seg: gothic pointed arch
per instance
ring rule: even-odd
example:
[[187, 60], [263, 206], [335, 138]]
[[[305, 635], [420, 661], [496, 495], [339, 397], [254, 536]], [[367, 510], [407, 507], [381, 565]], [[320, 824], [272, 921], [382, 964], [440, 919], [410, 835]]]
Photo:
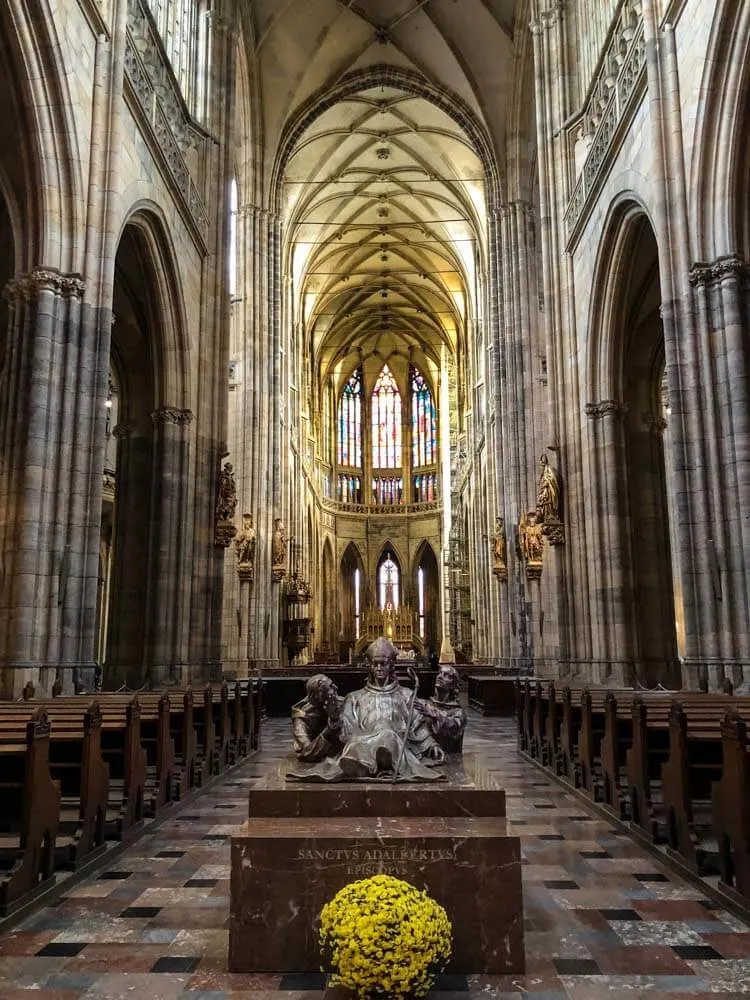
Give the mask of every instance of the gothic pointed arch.
[[32, 16], [21, 3], [5, 4], [0, 12], [0, 81], [5, 73], [9, 77], [0, 87], [3, 128], [11, 127], [12, 135], [0, 145], [11, 151], [25, 178], [26, 196], [24, 203], [26, 237], [23, 247], [24, 268], [40, 265], [57, 268], [65, 273], [81, 270], [81, 262], [77, 256], [79, 223], [83, 210], [83, 178], [77, 126], [73, 116], [74, 103], [68, 88], [69, 75], [61, 64], [61, 46], [52, 5], [45, 0], [34, 7]]
[[740, 252], [747, 263], [750, 259], [750, 185], [747, 181], [747, 139], [750, 117], [750, 8], [733, 0], [719, 0], [713, 15], [708, 53], [704, 66], [696, 124], [696, 138], [690, 170], [690, 216], [695, 222], [695, 245], [693, 251], [695, 260], [712, 262]]

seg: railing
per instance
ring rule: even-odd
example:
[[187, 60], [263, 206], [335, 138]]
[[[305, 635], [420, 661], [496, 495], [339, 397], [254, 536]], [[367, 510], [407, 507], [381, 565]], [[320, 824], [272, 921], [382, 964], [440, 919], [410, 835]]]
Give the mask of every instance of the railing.
[[320, 499], [323, 510], [336, 514], [384, 515], [403, 514], [407, 515], [439, 513], [442, 509], [442, 502], [438, 501], [415, 503], [408, 504], [404, 503], [388, 504], [364, 503], [354, 503], [338, 501], [327, 499]]
[[139, 0], [129, 0], [125, 60], [125, 72], [152, 132], [155, 143], [161, 152], [170, 173], [200, 236], [205, 239], [208, 228], [207, 212], [189, 169], [186, 154], [192, 149], [198, 148], [205, 140], [205, 135], [188, 114], [158, 37], [151, 13]]
[[581, 139], [590, 139], [590, 144], [565, 214], [566, 229], [569, 241], [573, 240], [593, 199], [614, 141], [629, 110], [634, 92], [645, 71], [645, 45], [642, 15], [642, 4], [637, 0], [625, 0], [612, 33], [610, 42], [592, 86], [577, 128]]

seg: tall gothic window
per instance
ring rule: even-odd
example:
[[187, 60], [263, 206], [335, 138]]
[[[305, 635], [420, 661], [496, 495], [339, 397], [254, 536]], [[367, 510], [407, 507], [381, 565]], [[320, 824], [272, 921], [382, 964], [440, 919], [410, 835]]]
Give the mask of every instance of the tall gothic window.
[[206, 46], [204, 6], [201, 0], [147, 0], [173, 71], [185, 101], [192, 113], [196, 115], [200, 92], [203, 55]]
[[237, 294], [237, 272], [238, 254], [237, 231], [238, 199], [238, 188], [236, 178], [232, 178], [230, 185], [229, 212], [229, 243], [228, 264], [229, 274], [228, 278], [230, 298], [235, 298]]
[[371, 400], [372, 430], [373, 469], [400, 468], [402, 464], [402, 437], [401, 398], [395, 378], [386, 363], [383, 368], [374, 387]]
[[429, 387], [421, 374], [416, 368], [412, 367], [410, 373], [410, 386], [412, 398], [412, 427], [413, 467], [417, 467], [434, 464], [437, 460], [437, 438], [436, 415], [435, 407]]
[[399, 607], [400, 574], [398, 566], [389, 554], [386, 559], [380, 564], [378, 575], [378, 579], [380, 603], [380, 607], [384, 608], [389, 604], [395, 608]]
[[338, 464], [342, 467], [362, 469], [362, 380], [361, 371], [356, 371], [348, 380], [341, 395], [338, 412]]

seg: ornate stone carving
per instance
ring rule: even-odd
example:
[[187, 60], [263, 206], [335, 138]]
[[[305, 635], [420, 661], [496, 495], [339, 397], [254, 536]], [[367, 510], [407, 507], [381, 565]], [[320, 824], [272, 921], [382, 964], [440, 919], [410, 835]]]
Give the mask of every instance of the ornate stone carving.
[[648, 413], [644, 413], [642, 416], [642, 420], [644, 424], [652, 433], [661, 434], [665, 431], [668, 425], [664, 416], [660, 414]]
[[119, 440], [129, 439], [133, 434], [136, 428], [136, 421], [124, 421], [119, 423], [113, 428], [112, 433], [115, 438]]
[[565, 214], [568, 235], [571, 239], [592, 202], [609, 159], [615, 135], [619, 133], [626, 116], [632, 113], [632, 98], [641, 80], [645, 79], [646, 50], [643, 27], [642, 4], [639, 0], [625, 0], [620, 9], [610, 37], [610, 44], [599, 64], [598, 74], [588, 89], [589, 98], [570, 130], [577, 129], [578, 142], [584, 144], [584, 157], [578, 161], [579, 170], [578, 177]]
[[693, 286], [704, 286], [718, 283], [726, 279], [732, 279], [741, 280], [750, 278], [750, 264], [742, 258], [736, 255], [725, 255], [710, 263], [702, 262], [696, 262], [690, 270], [690, 281]]
[[205, 238], [208, 228], [207, 213], [185, 158], [189, 151], [201, 147], [206, 141], [203, 133], [191, 118], [172, 71], [168, 65], [153, 17], [145, 4], [138, 0], [129, 0], [127, 31], [125, 47], [125, 74], [142, 109], [144, 117], [153, 134], [155, 143], [161, 150], [168, 168], [200, 234]]
[[606, 416], [624, 417], [628, 412], [627, 405], [615, 400], [602, 400], [597, 403], [590, 403], [585, 406], [585, 411], [586, 415], [594, 419], [599, 419]]
[[3, 290], [3, 296], [10, 302], [31, 301], [43, 290], [51, 291], [55, 294], [67, 297], [81, 298], [85, 292], [86, 284], [83, 278], [77, 273], [66, 274], [52, 268], [38, 267], [26, 274], [19, 275], [9, 280]]
[[227, 462], [219, 474], [219, 478], [215, 517], [215, 542], [217, 546], [228, 547], [237, 532], [236, 526], [232, 523], [235, 515], [237, 504], [236, 486], [232, 464]]
[[256, 533], [253, 523], [252, 515], [246, 512], [243, 516], [243, 526], [235, 541], [235, 547], [238, 565], [238, 575], [241, 581], [251, 582], [254, 577], [254, 569], [256, 546]]
[[547, 456], [545, 452], [539, 458], [540, 472], [537, 493], [537, 523], [541, 525], [543, 534], [548, 538], [550, 544], [559, 545], [564, 543], [565, 539], [564, 527], [561, 519], [560, 504], [561, 500], [559, 476], [550, 464]]
[[493, 573], [499, 580], [504, 581], [508, 579], [507, 560], [507, 543], [503, 517], [497, 517], [494, 533], [492, 537], [493, 567]]
[[193, 418], [193, 414], [191, 410], [171, 407], [163, 407], [151, 413], [151, 418], [155, 426], [161, 425], [169, 423], [181, 426], [187, 425], [191, 423]]
[[286, 559], [287, 551], [285, 530], [283, 526], [281, 518], [276, 518], [274, 522], [274, 529], [271, 548], [272, 568], [272, 577], [275, 582], [279, 582], [284, 576], [286, 569]]
[[542, 525], [539, 521], [537, 511], [533, 510], [521, 516], [519, 524], [519, 543], [522, 557], [526, 563], [526, 574], [529, 579], [537, 579], [541, 576], [543, 556], [543, 540]]

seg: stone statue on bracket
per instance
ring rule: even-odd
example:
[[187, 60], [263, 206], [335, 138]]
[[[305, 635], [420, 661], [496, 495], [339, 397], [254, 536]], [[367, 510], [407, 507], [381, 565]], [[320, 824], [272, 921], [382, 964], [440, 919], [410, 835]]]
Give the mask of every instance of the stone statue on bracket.
[[522, 556], [526, 564], [527, 577], [531, 579], [537, 579], [541, 576], [543, 556], [543, 540], [542, 525], [539, 520], [537, 511], [529, 511], [521, 517], [519, 525], [519, 540]]
[[459, 754], [463, 752], [463, 739], [467, 721], [466, 713], [458, 700], [458, 694], [460, 679], [457, 669], [450, 664], [442, 664], [439, 669], [432, 697], [426, 701], [416, 700], [415, 709], [425, 717], [428, 726], [439, 745], [446, 753]]
[[507, 545], [504, 524], [504, 518], [497, 516], [496, 521], [495, 531], [492, 537], [493, 565], [493, 572], [496, 577], [501, 580], [507, 580], [508, 576], [507, 563]]
[[[367, 648], [368, 675], [365, 687], [346, 696], [341, 706], [340, 719], [336, 720], [334, 706], [325, 705], [326, 729], [337, 730], [341, 748], [318, 762], [303, 769], [301, 765], [286, 776], [301, 781], [328, 782], [357, 781], [426, 782], [446, 778], [438, 766], [445, 761], [445, 753], [432, 731], [424, 714], [416, 710], [417, 696], [417, 675], [412, 671], [415, 688], [411, 691], [401, 686], [395, 672], [397, 650], [387, 638], [381, 636]], [[322, 711], [318, 712], [322, 723]]]
[[215, 545], [227, 547], [238, 532], [233, 522], [237, 505], [236, 485], [234, 476], [233, 465], [227, 462], [219, 473], [218, 491], [215, 512]]
[[253, 523], [252, 514], [246, 513], [243, 516], [243, 526], [235, 541], [235, 545], [238, 567], [238, 574], [241, 581], [252, 581], [254, 577], [254, 569], [256, 545], [256, 533]]
[[274, 522], [274, 529], [272, 539], [271, 551], [272, 563], [272, 578], [277, 582], [282, 579], [286, 571], [286, 561], [287, 549], [285, 532], [281, 518], [276, 518]]
[[545, 452], [539, 458], [540, 470], [537, 492], [537, 520], [542, 526], [543, 533], [553, 545], [564, 544], [564, 529], [561, 518], [560, 508], [561, 498], [560, 483], [558, 475], [551, 465]]

